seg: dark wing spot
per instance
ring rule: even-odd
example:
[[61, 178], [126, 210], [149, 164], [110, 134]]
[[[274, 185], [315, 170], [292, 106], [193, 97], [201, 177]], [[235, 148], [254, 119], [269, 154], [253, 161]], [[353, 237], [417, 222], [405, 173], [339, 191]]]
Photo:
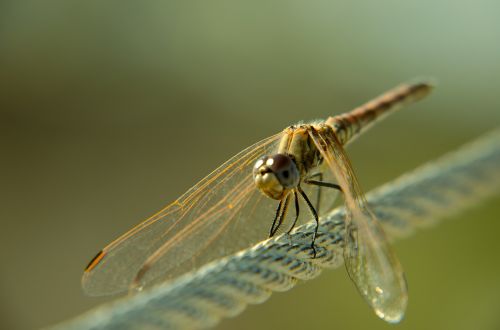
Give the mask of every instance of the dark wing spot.
[[96, 255], [89, 263], [85, 269], [85, 272], [88, 272], [92, 270], [102, 259], [105, 255], [105, 253], [101, 250]]

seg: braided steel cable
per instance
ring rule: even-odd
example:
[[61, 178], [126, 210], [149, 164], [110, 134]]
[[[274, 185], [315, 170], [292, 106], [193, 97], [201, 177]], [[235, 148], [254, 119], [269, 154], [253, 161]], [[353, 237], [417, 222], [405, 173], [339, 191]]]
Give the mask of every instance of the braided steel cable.
[[[298, 227], [289, 235], [283, 235], [261, 242], [253, 247], [206, 265], [197, 270], [170, 281], [99, 307], [53, 328], [70, 329], [194, 329], [212, 327], [224, 318], [234, 316], [242, 312], [248, 304], [261, 303], [268, 299], [273, 291], [285, 291], [291, 289], [300, 280], [308, 280], [317, 277], [323, 268], [335, 268], [343, 265], [343, 221], [345, 213], [342, 207], [333, 211], [322, 219], [315, 245], [317, 252], [316, 258], [312, 258], [311, 239], [315, 224], [311, 222]], [[487, 197], [495, 194], [500, 189], [500, 130], [497, 130], [435, 161], [425, 165], [367, 194], [367, 199], [390, 240], [402, 238], [414, 233], [416, 229], [429, 227], [445, 217], [461, 211]]]

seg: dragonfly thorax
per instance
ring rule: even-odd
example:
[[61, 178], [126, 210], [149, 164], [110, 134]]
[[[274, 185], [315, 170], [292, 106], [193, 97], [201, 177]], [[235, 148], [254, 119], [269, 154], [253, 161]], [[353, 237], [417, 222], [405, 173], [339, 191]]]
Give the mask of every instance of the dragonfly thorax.
[[279, 153], [271, 156], [265, 156], [256, 161], [253, 172], [254, 181], [259, 190], [269, 197], [278, 200], [283, 199], [288, 193], [292, 189], [297, 187], [300, 181], [300, 173], [294, 160], [288, 155]]

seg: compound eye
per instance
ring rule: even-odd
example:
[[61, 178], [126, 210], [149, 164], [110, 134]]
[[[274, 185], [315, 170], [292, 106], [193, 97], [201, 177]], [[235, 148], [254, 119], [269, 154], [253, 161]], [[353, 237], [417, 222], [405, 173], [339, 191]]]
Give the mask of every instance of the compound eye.
[[281, 154], [276, 154], [269, 158], [265, 161], [271, 170], [276, 176], [282, 185], [286, 188], [292, 188], [297, 186], [299, 182], [300, 176], [296, 165], [292, 158], [287, 155]]

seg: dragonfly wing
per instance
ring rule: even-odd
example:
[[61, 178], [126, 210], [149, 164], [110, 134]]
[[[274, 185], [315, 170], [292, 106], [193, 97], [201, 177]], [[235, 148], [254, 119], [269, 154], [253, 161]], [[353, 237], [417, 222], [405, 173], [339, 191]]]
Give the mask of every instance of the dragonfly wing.
[[90, 262], [82, 278], [82, 285], [86, 293], [92, 295], [114, 294], [129, 289], [130, 285], [140, 279], [140, 286], [154, 283], [177, 276], [205, 263], [248, 247], [266, 238], [276, 207], [276, 201], [267, 198], [258, 191], [253, 182], [252, 169], [256, 160], [264, 155], [276, 152], [281, 135], [280, 133], [263, 140], [247, 148], [226, 162], [190, 189], [176, 201], [129, 231], [107, 246]]
[[320, 151], [325, 161], [337, 180], [342, 189], [346, 205], [346, 226], [344, 256], [346, 267], [350, 277], [365, 300], [374, 310], [379, 317], [391, 323], [398, 323], [403, 317], [406, 309], [408, 297], [406, 280], [400, 263], [390, 246], [380, 225], [369, 208], [358, 183], [349, 160], [341, 144], [332, 130], [311, 129], [310, 135], [316, 146]]

